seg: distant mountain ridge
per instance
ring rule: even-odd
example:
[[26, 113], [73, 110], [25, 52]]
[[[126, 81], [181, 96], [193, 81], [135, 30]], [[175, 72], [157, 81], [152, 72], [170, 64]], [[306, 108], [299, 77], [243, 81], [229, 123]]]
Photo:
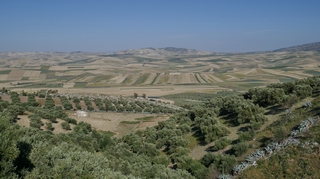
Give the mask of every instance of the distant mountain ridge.
[[320, 51], [320, 42], [314, 42], [316, 43], [311, 43], [300, 45], [294, 46], [283, 48], [278, 49], [271, 51], [274, 52], [286, 52], [303, 51]]
[[18, 57], [23, 56], [33, 56], [36, 58], [45, 58], [49, 56], [56, 55], [64, 55], [69, 54], [74, 56], [78, 56], [91, 54], [112, 55], [140, 55], [154, 57], [172, 56], [187, 55], [206, 55], [237, 54], [249, 53], [272, 52], [285, 52], [308, 51], [320, 51], [320, 42], [310, 43], [306, 44], [287, 47], [281, 48], [274, 50], [269, 51], [243, 52], [211, 52], [192, 49], [172, 47], [155, 48], [151, 47], [144, 48], [138, 49], [132, 49], [124, 50], [113, 52], [87, 52], [83, 51], [61, 52], [50, 51], [44, 52], [30, 52], [8, 51], [0, 52], [0, 58]]
[[183, 48], [169, 47], [161, 48], [157, 48], [147, 47], [149, 48], [133, 49], [125, 50], [112, 53], [112, 54], [123, 55], [127, 54], [134, 55], [144, 55], [152, 57], [167, 56], [187, 55], [206, 55], [215, 54], [212, 52], [200, 51], [192, 49]]

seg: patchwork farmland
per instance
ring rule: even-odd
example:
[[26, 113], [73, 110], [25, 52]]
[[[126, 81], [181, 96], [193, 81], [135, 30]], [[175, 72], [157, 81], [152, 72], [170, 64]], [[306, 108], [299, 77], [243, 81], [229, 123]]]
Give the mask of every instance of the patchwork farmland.
[[[311, 51], [299, 52], [275, 52], [241, 53], [236, 54], [200, 52], [183, 53], [156, 49], [142, 49], [138, 50], [131, 50], [108, 54], [80, 53], [73, 54], [65, 53], [0, 53], [0, 81], [1, 85], [7, 88], [16, 88], [28, 90], [32, 90], [32, 88], [48, 88], [53, 87], [58, 88], [62, 91], [77, 92], [91, 92], [102, 91], [106, 94], [110, 93], [120, 95], [132, 95], [132, 87], [144, 87], [143, 92], [149, 95], [163, 95], [174, 94], [182, 92], [214, 92], [226, 90], [232, 90], [243, 91], [253, 87], [265, 86], [272, 83], [291, 81], [311, 76], [315, 74], [320, 74], [318, 63], [320, 57], [319, 53]], [[14, 58], [14, 64], [10, 61]]]

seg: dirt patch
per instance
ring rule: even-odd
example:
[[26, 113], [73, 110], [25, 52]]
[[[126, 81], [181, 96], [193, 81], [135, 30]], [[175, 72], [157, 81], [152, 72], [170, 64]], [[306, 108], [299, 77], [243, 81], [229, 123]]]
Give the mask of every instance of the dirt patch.
[[21, 126], [28, 127], [30, 127], [30, 121], [27, 115], [18, 115], [17, 124]]
[[60, 99], [58, 98], [53, 98], [54, 104], [57, 106], [62, 106], [62, 103]]
[[10, 96], [11, 95], [1, 95], [2, 100], [5, 101], [12, 102], [12, 100]]
[[21, 102], [24, 103], [28, 101], [28, 97], [26, 96], [19, 96]]
[[137, 121], [134, 119], [138, 118], [142, 118], [148, 116], [153, 116], [152, 114], [130, 113], [124, 113], [102, 112], [88, 112], [88, 116], [78, 116], [73, 112], [71, 111], [67, 113], [71, 117], [75, 119], [79, 122], [82, 121], [91, 124], [91, 126], [95, 129], [99, 131], [109, 131], [113, 132], [118, 136], [122, 136], [131, 131], [137, 130], [156, 125], [160, 121], [166, 120], [170, 117], [167, 115], [162, 115], [156, 116], [149, 121], [143, 122], [136, 124], [132, 124], [120, 123], [123, 121]]
[[135, 131], [138, 130], [146, 129], [145, 128], [154, 126], [158, 124], [158, 122], [163, 121], [164, 121], [168, 120], [170, 116], [165, 116], [165, 115], [163, 116], [157, 116], [155, 117], [150, 121], [140, 123], [135, 129]]
[[36, 97], [37, 102], [41, 105], [39, 106], [43, 106], [45, 102], [45, 98], [40, 98]]

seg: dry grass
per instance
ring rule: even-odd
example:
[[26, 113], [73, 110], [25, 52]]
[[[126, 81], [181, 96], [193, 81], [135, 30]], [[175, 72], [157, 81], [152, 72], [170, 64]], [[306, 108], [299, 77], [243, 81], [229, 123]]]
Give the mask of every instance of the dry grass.
[[82, 121], [91, 124], [91, 126], [95, 129], [99, 131], [110, 131], [116, 134], [116, 136], [122, 136], [127, 133], [131, 131], [140, 129], [144, 129], [148, 127], [156, 125], [160, 121], [167, 120], [169, 116], [165, 115], [161, 115], [153, 117], [150, 121], [143, 122], [136, 124], [130, 124], [122, 123], [120, 122], [127, 121], [137, 121], [136, 118], [141, 118], [149, 116], [153, 116], [152, 114], [130, 113], [124, 113], [102, 112], [89, 112], [89, 115], [86, 117], [81, 117], [74, 115], [74, 113], [70, 111], [69, 113], [68, 113], [70, 117], [75, 118], [78, 122]]
[[16, 69], [18, 70], [12, 70], [9, 74], [7, 78], [7, 80], [21, 80], [21, 79], [24, 75], [25, 71], [24, 70], [20, 70]]
[[27, 115], [18, 115], [18, 117], [17, 124], [21, 126], [28, 127], [30, 127], [30, 121]]

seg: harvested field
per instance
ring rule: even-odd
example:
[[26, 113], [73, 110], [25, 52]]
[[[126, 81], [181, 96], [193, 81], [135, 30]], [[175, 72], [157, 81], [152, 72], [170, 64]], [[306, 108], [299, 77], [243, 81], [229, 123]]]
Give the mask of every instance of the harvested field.
[[201, 76], [199, 73], [196, 73], [195, 76], [198, 82], [201, 83], [207, 83]]
[[55, 71], [61, 71], [68, 70], [68, 66], [52, 66], [48, 69], [50, 70]]
[[180, 73], [178, 80], [179, 81], [175, 84], [185, 84], [190, 83], [190, 78], [187, 73]]
[[30, 80], [35, 79], [39, 79], [39, 76], [41, 72], [39, 71], [28, 71], [30, 70], [26, 71], [25, 72], [23, 76], [24, 77], [29, 77]]
[[110, 83], [119, 84], [123, 82], [127, 77], [127, 75], [123, 74], [117, 74], [116, 76], [110, 79]]
[[[70, 90], [74, 87], [76, 88], [68, 92], [91, 93], [98, 93], [129, 96], [135, 92], [157, 96], [188, 91], [204, 91], [208, 90], [206, 84], [244, 90], [251, 86], [262, 85], [266, 85], [272, 82], [284, 82], [320, 74], [318, 67], [319, 63], [319, 53], [313, 52], [265, 52], [249, 54], [245, 53], [237, 54], [219, 54], [206, 56], [196, 55], [168, 56], [167, 52], [160, 53], [147, 49], [153, 53], [151, 54], [144, 52], [140, 54], [125, 54], [125, 52], [113, 56], [90, 53], [90, 54], [54, 54], [50, 53], [43, 57], [43, 52], [38, 59], [37, 53], [13, 54], [14, 60], [8, 62], [8, 58], [1, 58], [0, 79], [2, 86], [12, 90], [22, 91], [21, 84], [18, 90], [15, 85], [22, 80], [50, 84], [55, 84], [64, 83], [63, 88], [59, 88], [59, 92]], [[147, 84], [148, 88], [127, 89], [128, 86], [133, 87], [145, 87]], [[73, 84], [76, 82], [84, 82], [90, 86]], [[176, 60], [169, 64], [168, 59], [175, 59], [178, 58], [182, 60]], [[212, 89], [210, 91], [218, 91], [224, 88]], [[32, 87], [23, 89], [26, 91], [30, 91]], [[20, 68], [24, 65], [24, 69]]]
[[214, 80], [214, 81], [219, 82], [223, 82], [223, 80], [222, 80], [216, 76], [212, 74], [211, 74], [208, 76]]
[[69, 82], [68, 83], [64, 83], [63, 87], [66, 88], [71, 88], [75, 86], [75, 83]]
[[230, 78], [227, 79], [227, 81], [236, 81], [240, 80], [240, 79], [231, 75], [225, 75]]
[[21, 80], [24, 75], [25, 71], [26, 70], [12, 70], [9, 74], [7, 78], [7, 80]]
[[216, 81], [214, 80], [212, 80], [214, 79], [210, 77], [209, 74], [205, 73], [201, 73], [202, 78], [206, 80], [205, 81], [209, 82], [207, 83], [212, 83]]
[[190, 74], [191, 75], [190, 73], [185, 73], [184, 78], [185, 78], [185, 82], [183, 83], [192, 83], [191, 78]]
[[44, 79], [42, 80], [46, 79], [46, 76], [48, 75], [44, 74], [40, 74], [39, 77], [39, 79]]
[[150, 73], [150, 74], [143, 84], [152, 84], [152, 83], [155, 79], [157, 77], [157, 73]]
[[122, 136], [128, 132], [135, 129], [135, 128], [142, 129], [147, 128], [145, 127], [156, 125], [158, 121], [166, 120], [169, 117], [166, 115], [162, 115], [156, 116], [149, 122], [142, 122], [138, 124], [130, 124], [120, 123], [123, 121], [135, 121], [134, 119], [138, 118], [142, 118], [148, 116], [155, 116], [151, 114], [128, 113], [123, 113], [101, 112], [89, 112], [87, 117], [80, 117], [73, 114], [75, 113], [70, 111], [69, 114], [70, 117], [74, 118], [79, 122], [81, 121], [89, 123], [94, 128], [99, 131], [109, 131], [113, 132], [118, 136]]
[[0, 80], [2, 81], [7, 80], [8, 76], [9, 75], [0, 75]]
[[267, 73], [268, 73], [278, 76], [283, 76], [296, 79], [301, 79], [304, 78], [298, 75], [293, 74], [286, 72], [278, 71], [270, 69], [260, 69], [262, 70]]
[[169, 77], [170, 75], [169, 79], [169, 83], [172, 84], [178, 84], [179, 82], [180, 80], [181, 82], [180, 77], [181, 74], [179, 73], [169, 73]]
[[159, 76], [159, 78], [157, 82], [157, 84], [165, 84], [169, 81], [170, 75], [167, 73], [161, 73]]
[[190, 82], [193, 83], [199, 83], [197, 79], [194, 74], [195, 73], [189, 73]]

